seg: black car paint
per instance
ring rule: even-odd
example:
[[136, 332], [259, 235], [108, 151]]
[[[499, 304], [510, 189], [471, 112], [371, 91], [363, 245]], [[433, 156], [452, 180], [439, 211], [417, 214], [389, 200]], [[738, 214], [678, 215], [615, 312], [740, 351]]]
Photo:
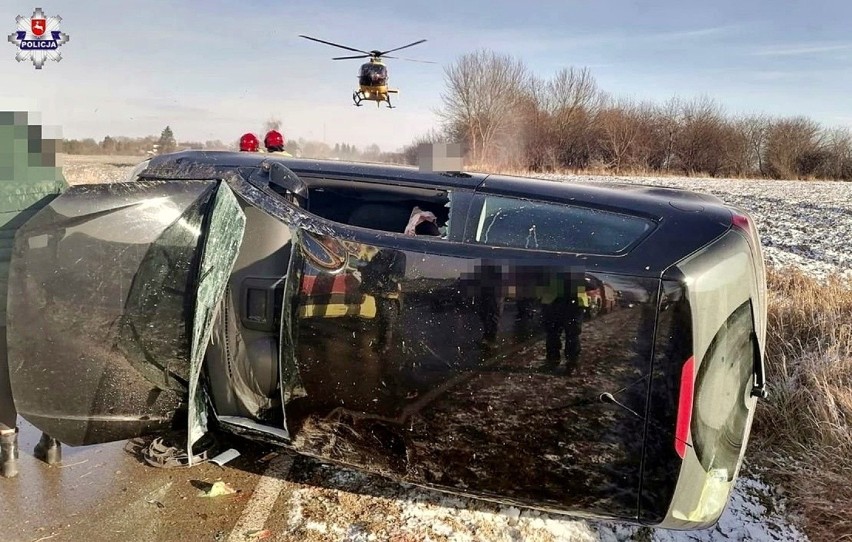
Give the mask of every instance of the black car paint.
[[[182, 183], [157, 183], [155, 179], [223, 179], [244, 200], [290, 226], [293, 235], [290, 266], [283, 302], [280, 366], [283, 406], [291, 447], [302, 453], [376, 472], [411, 483], [540, 509], [658, 524], [663, 519], [677, 480], [680, 461], [672, 446], [677, 393], [671, 378], [691, 345], [683, 340], [690, 324], [682, 280], [660, 282], [667, 268], [722, 236], [731, 226], [731, 211], [714, 198], [679, 191], [631, 186], [613, 188], [479, 174], [451, 176], [389, 166], [275, 158], [303, 179], [332, 178], [361, 182], [433, 187], [464, 192], [464, 215], [470, 220], [472, 194], [497, 194], [632, 213], [654, 220], [654, 232], [626, 254], [615, 256], [542, 252], [482, 246], [368, 230], [322, 220], [284, 201], [255, 175], [267, 157], [255, 154], [190, 152], [155, 158], [142, 176], [168, 192]], [[529, 277], [588, 277], [614, 286], [624, 297], [616, 310], [584, 323], [581, 335], [583, 362], [572, 373], [544, 371], [540, 362], [541, 327], [518, 331], [519, 320], [540, 315], [541, 303], [525, 293]], [[388, 347], [377, 352], [374, 346], [382, 332], [380, 319], [353, 314], [339, 318], [300, 318], [297, 311], [307, 301], [300, 293], [305, 276], [327, 278], [336, 273], [360, 275], [358, 296], [383, 297], [363, 281], [362, 252], [396, 253], [406, 265], [397, 283], [400, 315]], [[41, 399], [21, 411], [76, 444], [114, 440], [163, 429], [180, 406], [179, 393], [165, 388], [157, 377], [138, 380], [154, 400], [168, 400], [153, 418], [139, 402], [123, 426], [82, 419], [109, 405], [77, 403], [77, 430], [49, 418], [62, 418], [60, 410], [37, 413]], [[18, 383], [16, 398], [25, 407], [34, 387], [45, 384], [44, 370], [63, 381], [72, 372], [97, 374], [84, 356], [70, 369], [47, 365], [63, 356], [68, 326], [62, 326], [46, 350], [27, 357], [25, 333], [16, 350], [30, 372], [32, 389]], [[346, 252], [342, 269], [314, 265], [323, 258], [307, 237], [326, 240]], [[489, 317], [497, 329], [496, 341], [480, 344]], [[113, 322], [122, 315], [107, 301], [99, 309]], [[39, 294], [19, 292], [19, 314], [27, 315], [24, 302]], [[85, 199], [86, 189], [72, 192], [62, 200]], [[151, 196], [130, 194], [128, 208]], [[91, 334], [91, 348], [102, 348], [104, 338]], [[104, 375], [112, 370], [105, 356], [100, 365]], [[72, 321], [81, 325], [89, 313], [79, 313]], [[191, 273], [193, 263], [181, 260], [181, 269]], [[122, 363], [134, 362], [129, 348]], [[136, 336], [137, 349], [149, 340]], [[191, 297], [189, 287], [177, 294]]]
[[[473, 173], [468, 177], [421, 171], [411, 167], [278, 157], [271, 159], [261, 153], [240, 153], [197, 151], [186, 151], [154, 158], [141, 178], [220, 178], [235, 171], [254, 172], [266, 161], [280, 163], [308, 182], [312, 179], [332, 178], [367, 183], [423, 187], [526, 198], [633, 214], [655, 220], [659, 226], [653, 235], [653, 243], [643, 243], [627, 254], [603, 257], [592, 255], [564, 253], [563, 258], [581, 260], [589, 268], [637, 276], [660, 278], [666, 268], [716, 239], [732, 227], [732, 210], [715, 197], [681, 190], [635, 185], [602, 186], [594, 183], [567, 183], [511, 176]], [[339, 230], [344, 237], [357, 228]], [[470, 220], [472, 211], [465, 209]]]
[[[19, 414], [56, 438], [73, 445], [100, 443], [169, 428], [187, 393], [192, 292], [198, 261], [198, 246], [205, 213], [216, 187], [216, 181], [195, 181], [183, 183], [142, 182], [131, 191], [118, 184], [75, 187], [51, 203], [19, 229], [10, 271], [8, 346], [14, 398]], [[168, 202], [169, 208], [160, 208], [157, 202]]]

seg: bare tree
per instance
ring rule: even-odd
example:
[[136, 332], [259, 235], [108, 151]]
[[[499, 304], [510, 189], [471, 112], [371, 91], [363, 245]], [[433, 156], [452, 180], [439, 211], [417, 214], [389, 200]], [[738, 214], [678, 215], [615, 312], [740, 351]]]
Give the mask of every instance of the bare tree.
[[747, 141], [749, 148], [749, 160], [752, 170], [756, 170], [759, 175], [763, 176], [767, 176], [764, 160], [766, 149], [766, 144], [770, 123], [770, 119], [764, 115], [752, 115], [741, 119], [738, 123], [739, 130]]
[[561, 68], [540, 91], [544, 96], [542, 103], [546, 112], [550, 117], [552, 144], [555, 144], [561, 167], [583, 168], [589, 163], [595, 138], [593, 131], [593, 119], [603, 100], [603, 95], [598, 89], [597, 84], [588, 68]]
[[631, 155], [635, 156], [642, 129], [639, 107], [630, 100], [619, 100], [599, 112], [595, 118], [595, 124], [600, 128], [598, 141], [602, 159], [608, 167], [614, 168], [616, 173], [620, 173], [627, 162], [632, 162]]
[[680, 112], [683, 107], [683, 103], [681, 99], [677, 97], [673, 97], [657, 110], [656, 115], [656, 124], [655, 129], [660, 139], [658, 143], [657, 155], [655, 161], [655, 169], [665, 170], [667, 171], [671, 169], [675, 160], [675, 146], [680, 130]]
[[820, 154], [822, 141], [820, 125], [812, 120], [801, 116], [779, 119], [770, 124], [766, 139], [765, 160], [768, 174], [775, 178], [799, 178], [811, 174], [818, 166], [817, 162], [821, 159]]
[[720, 129], [722, 146], [721, 151], [721, 156], [722, 162], [720, 172], [722, 174], [738, 176], [746, 176], [752, 174], [754, 170], [751, 160], [750, 143], [748, 139], [740, 129], [740, 127], [735, 120], [724, 119]]
[[679, 128], [678, 135], [674, 143], [674, 151], [679, 165], [685, 173], [691, 174], [701, 172], [717, 175], [723, 166], [724, 126], [723, 114], [720, 105], [709, 97], [703, 96], [682, 104], [679, 117]]
[[529, 74], [521, 61], [485, 49], [464, 56], [444, 71], [447, 85], [440, 113], [448, 139], [462, 143], [471, 161], [496, 167], [522, 166], [537, 171], [572, 168], [577, 171], [595, 164], [619, 172], [626, 169], [704, 173], [714, 175], [852, 178], [852, 132], [847, 130], [824, 131], [818, 123], [804, 117], [773, 120], [763, 114], [732, 118], [716, 101], [706, 96], [690, 99], [673, 98], [660, 105], [609, 97], [599, 88], [589, 69], [566, 67], [548, 79]]
[[462, 136], [474, 162], [486, 162], [489, 158], [489, 154], [498, 138], [507, 134], [518, 121], [517, 108], [520, 104], [528, 83], [528, 73], [524, 63], [508, 55], [502, 55], [486, 50], [480, 50], [463, 56], [445, 70], [446, 91], [441, 95], [444, 107], [440, 112], [449, 132]]
[[826, 133], [824, 149], [827, 154], [827, 158], [820, 176], [827, 178], [848, 180], [852, 180], [852, 131], [848, 128], [836, 128]]

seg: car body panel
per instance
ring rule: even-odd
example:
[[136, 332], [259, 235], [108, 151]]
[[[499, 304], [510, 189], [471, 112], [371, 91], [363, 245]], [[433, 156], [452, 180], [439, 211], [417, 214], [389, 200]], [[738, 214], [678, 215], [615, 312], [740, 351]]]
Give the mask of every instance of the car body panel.
[[[292, 444], [297, 451], [417, 484], [464, 494], [471, 493], [550, 511], [579, 510], [614, 517], [636, 517], [642, 445], [635, 435], [644, 433], [644, 420], [633, 413], [644, 409], [651, 358], [651, 340], [656, 302], [657, 282], [652, 279], [597, 274], [599, 281], [615, 281], [644, 301], [632, 307], [583, 324], [578, 341], [585, 357], [576, 374], [568, 375], [544, 369], [544, 338], [540, 323], [547, 309], [540, 300], [555, 283], [583, 284], [584, 269], [565, 265], [559, 258], [541, 260], [522, 253], [500, 258], [491, 250], [470, 249], [466, 258], [445, 254], [441, 242], [412, 241], [410, 248], [349, 239], [343, 242], [350, 256], [346, 267], [338, 270], [316, 269], [307, 258], [300, 258], [296, 275], [334, 284], [334, 277], [352, 277], [363, 296], [373, 296], [377, 315], [356, 312], [330, 317], [300, 312], [308, 296], [297, 298], [292, 310], [300, 315], [294, 326], [300, 395], [287, 405]], [[600, 401], [603, 392], [612, 393], [623, 406]], [[494, 328], [494, 343], [481, 345], [490, 325]]]
[[[26, 224], [16, 246], [13, 308], [18, 400], [29, 420], [70, 444], [99, 442], [163, 430], [182, 408], [189, 410], [189, 448], [210, 417], [227, 431], [290, 447], [301, 454], [376, 473], [407, 483], [523, 507], [683, 529], [713, 524], [727, 501], [747, 442], [765, 337], [765, 281], [756, 236], [737, 229], [734, 210], [711, 196], [653, 187], [554, 182], [498, 175], [426, 173], [404, 167], [271, 157], [259, 153], [189, 152], [154, 158], [129, 183], [75, 191]], [[329, 193], [355, 186], [363, 195], [386, 191], [390, 202], [439, 192], [428, 204], [449, 200], [451, 220], [442, 237], [405, 235], [395, 224], [389, 231], [319, 214], [310, 197], [325, 186]], [[72, 370], [95, 377], [125, 366], [137, 397], [144, 391], [166, 403], [121, 402], [84, 377], [78, 399], [60, 385]], [[88, 227], [94, 240], [76, 251], [87, 262], [71, 264], [29, 242], [42, 230], [58, 236], [60, 249], [69, 245], [62, 228], [76, 220]], [[140, 263], [153, 245], [181, 220], [192, 222], [195, 233], [172, 242], [159, 272], [183, 285], [160, 291], [156, 277]], [[96, 279], [117, 262], [129, 270], [110, 276], [111, 298], [72, 316], [65, 315], [78, 299], [60, 286], [78, 283], [81, 293], [99, 290]], [[493, 202], [514, 209], [500, 243], [481, 234]], [[89, 357], [68, 333], [69, 325], [84, 328], [102, 320], [125, 333], [85, 334], [88, 350], [107, 354]], [[143, 230], [132, 252], [117, 225], [95, 220], [102, 215], [137, 220]], [[564, 236], [550, 235], [546, 250], [522, 241], [528, 229], [547, 228]], [[641, 230], [620, 229], [576, 209], [648, 224]], [[608, 250], [578, 237], [633, 231]], [[139, 213], [150, 206], [174, 206], [170, 222]], [[59, 389], [68, 409], [37, 394], [41, 389]], [[585, 216], [584, 229], [551, 217]], [[561, 362], [578, 361], [570, 370], [550, 364], [555, 346]], [[30, 351], [26, 347], [42, 331], [49, 340]], [[66, 305], [42, 302], [46, 291]], [[118, 235], [117, 248], [97, 236]], [[127, 338], [127, 318], [137, 331], [154, 326]], [[43, 309], [57, 305], [60, 322]], [[42, 270], [30, 278], [26, 271], [36, 264]], [[127, 274], [128, 285], [112, 283]]]
[[191, 314], [198, 252], [206, 207], [215, 193], [215, 181], [151, 182], [72, 187], [35, 215], [17, 233], [9, 281], [8, 325], [10, 373], [16, 408], [24, 418], [67, 444], [90, 444], [132, 437], [169, 426], [186, 395], [190, 367], [187, 316]]
[[[656, 497], [643, 500], [645, 520], [654, 523], [663, 522], [675, 528], [710, 526], [716, 522], [724, 510], [741, 466], [756, 405], [756, 398], [751, 394], [755, 381], [756, 363], [763, 363], [765, 319], [760, 310], [760, 292], [765, 289], [765, 277], [755, 271], [758, 267], [743, 235], [732, 229], [716, 243], [697, 252], [667, 271], [666, 287], [682, 296], [688, 296], [689, 302], [682, 305], [673, 325], [685, 326], [688, 320], [692, 353], [697, 363], [695, 374], [695, 397], [689, 443], [680, 469], [674, 469], [671, 461], [667, 474], [647, 468], [644, 484]], [[654, 370], [649, 418], [659, 424], [669, 423], [675, 397], [661, 390], [675, 388], [672, 378], [685, 359], [686, 352], [682, 344], [670, 350], [678, 354], [667, 357], [661, 353], [655, 362], [662, 365]], [[702, 458], [696, 449], [696, 423], [704, 416], [716, 417], [716, 411], [735, 421], [734, 434], [726, 435], [725, 443], [734, 447], [726, 454], [717, 452], [715, 459]], [[702, 364], [707, 363], [711, 348], [720, 341], [729, 345], [728, 362], [736, 370], [727, 386], [722, 386], [702, 377]], [[745, 311], [746, 332], [754, 332], [754, 337], [742, 337], [744, 344], [733, 334], [743, 330], [732, 327], [733, 317]], [[663, 443], [663, 448], [645, 455], [659, 460], [672, 453]], [[661, 509], [660, 504], [671, 502], [669, 509]], [[709, 389], [703, 393], [702, 386]]]

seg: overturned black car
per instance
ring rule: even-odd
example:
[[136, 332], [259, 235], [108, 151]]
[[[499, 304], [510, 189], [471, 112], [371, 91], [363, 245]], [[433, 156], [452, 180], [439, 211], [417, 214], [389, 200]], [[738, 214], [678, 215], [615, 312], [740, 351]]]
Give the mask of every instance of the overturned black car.
[[281, 444], [303, 454], [434, 489], [541, 510], [682, 529], [704, 528], [719, 520], [742, 462], [757, 398], [765, 394], [763, 369], [766, 317], [764, 265], [757, 233], [749, 215], [710, 196], [645, 186], [577, 184], [473, 173], [424, 173], [407, 167], [270, 157], [263, 154], [189, 151], [158, 157], [141, 165], [126, 182], [72, 187], [30, 218], [17, 232], [9, 276], [8, 349], [13, 396], [19, 413], [38, 428], [70, 446], [92, 444], [186, 428], [189, 448], [208, 431], [222, 430]]

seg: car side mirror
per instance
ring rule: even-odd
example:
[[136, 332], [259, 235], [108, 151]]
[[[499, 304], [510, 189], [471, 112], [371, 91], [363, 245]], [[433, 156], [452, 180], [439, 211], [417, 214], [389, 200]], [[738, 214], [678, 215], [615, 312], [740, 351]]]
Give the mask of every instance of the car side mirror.
[[288, 168], [282, 164], [268, 160], [261, 162], [259, 174], [270, 187], [277, 192], [281, 193], [283, 192], [293, 197], [298, 205], [303, 208], [307, 206], [308, 196], [308, 188], [305, 182]]

